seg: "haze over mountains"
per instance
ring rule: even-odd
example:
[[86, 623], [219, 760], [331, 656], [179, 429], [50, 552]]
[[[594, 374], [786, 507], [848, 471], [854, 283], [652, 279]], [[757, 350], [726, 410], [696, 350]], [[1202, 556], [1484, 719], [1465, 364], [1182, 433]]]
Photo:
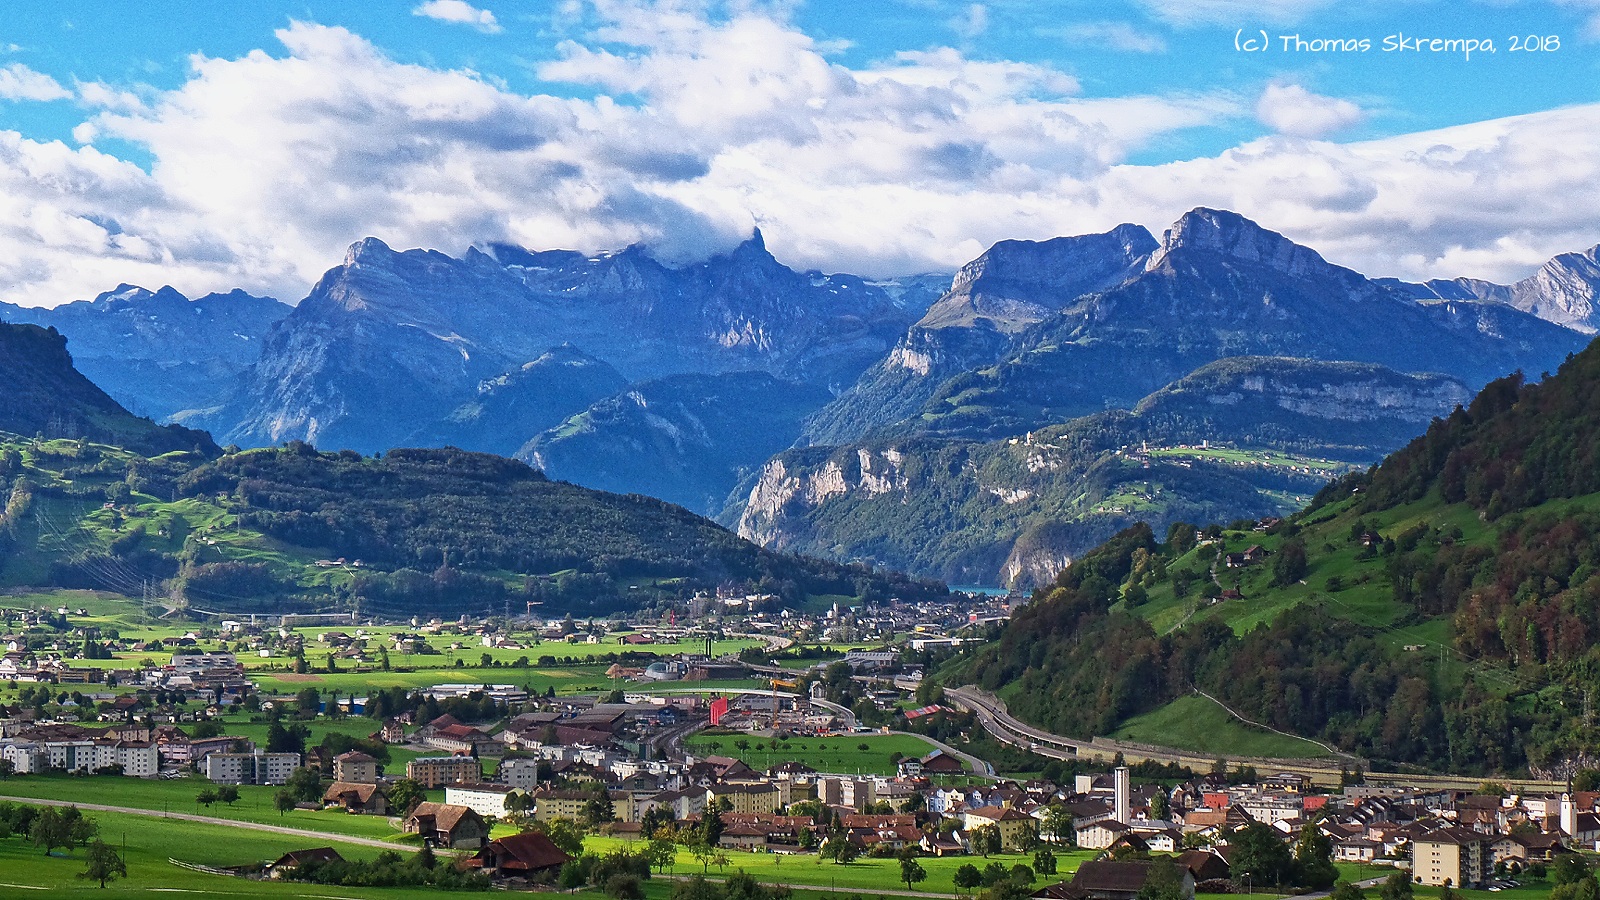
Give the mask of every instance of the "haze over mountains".
[[[138, 410], [213, 432], [218, 441], [256, 447], [301, 438], [327, 450], [449, 445], [522, 457], [579, 484], [658, 496], [719, 518], [762, 543], [978, 583], [1037, 580], [1130, 520], [1269, 514], [1314, 491], [1330, 464], [1367, 466], [1499, 374], [1552, 370], [1598, 328], [1596, 250], [1562, 255], [1514, 286], [1461, 279], [1417, 285], [1364, 277], [1229, 211], [1194, 209], [1158, 238], [1132, 224], [1097, 235], [999, 243], [956, 273], [884, 281], [791, 270], [768, 254], [759, 233], [728, 254], [674, 269], [637, 247], [597, 256], [492, 245], [458, 259], [432, 250], [395, 251], [372, 237], [357, 243], [295, 308], [236, 292], [189, 302], [169, 289], [155, 293], [129, 288], [48, 311], [0, 307], [0, 317], [58, 326], [87, 372]], [[1215, 458], [1171, 459], [1150, 451], [1202, 440], [1291, 454], [1274, 466], [1221, 467]]]

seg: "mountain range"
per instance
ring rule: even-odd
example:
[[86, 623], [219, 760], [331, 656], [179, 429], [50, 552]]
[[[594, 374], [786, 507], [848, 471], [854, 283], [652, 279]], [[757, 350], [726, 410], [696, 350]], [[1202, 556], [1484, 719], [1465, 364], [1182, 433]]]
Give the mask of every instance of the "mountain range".
[[61, 335], [36, 325], [0, 325], [0, 456], [0, 587], [100, 589], [159, 599], [168, 606], [237, 613], [336, 608], [383, 615], [494, 613], [543, 605], [551, 612], [591, 613], [685, 603], [695, 592], [722, 590], [761, 595], [768, 604], [798, 606], [827, 596], [872, 599], [944, 596], [942, 585], [763, 549], [678, 506], [640, 495], [623, 496], [559, 482], [514, 459], [453, 449], [395, 449], [375, 458], [349, 451], [321, 452], [299, 440], [278, 448], [223, 450], [202, 432], [134, 417], [75, 370]]
[[[1416, 284], [1363, 276], [1232, 212], [1197, 208], [1158, 237], [1138, 225], [1045, 241], [1001, 241], [953, 275], [882, 280], [788, 269], [769, 253], [759, 233], [729, 252], [690, 266], [665, 265], [640, 246], [598, 255], [486, 245], [459, 257], [362, 240], [294, 308], [236, 293], [193, 300], [129, 288], [53, 311], [70, 340], [91, 343], [99, 379], [170, 420], [210, 430], [224, 443], [261, 447], [295, 440], [371, 453], [401, 446], [451, 446], [517, 456], [575, 483], [666, 498], [717, 518], [752, 539], [845, 560], [867, 560], [979, 584], [1047, 580], [1050, 571], [1134, 518], [1285, 512], [1340, 467], [1369, 465], [1489, 380], [1510, 371], [1545, 372], [1585, 345], [1595, 328], [1596, 250], [1561, 255], [1513, 286], [1463, 279]], [[119, 364], [116, 332], [143, 307], [181, 324], [183, 304], [227, 311], [237, 321], [194, 378], [176, 362], [194, 351], [181, 327]], [[1181, 442], [1292, 456], [1226, 470], [1216, 455], [1168, 459]], [[1055, 459], [1063, 435], [1086, 435], [1069, 460]], [[0, 315], [44, 317], [46, 312], [6, 307]]]
[[52, 327], [69, 337], [76, 367], [128, 409], [163, 422], [185, 410], [218, 405], [228, 398], [236, 377], [259, 357], [263, 339], [272, 325], [293, 311], [286, 303], [236, 290], [223, 294], [211, 294], [192, 300], [169, 286], [153, 291], [124, 283], [88, 301], [77, 301], [50, 308], [26, 308], [0, 302], [0, 320]]

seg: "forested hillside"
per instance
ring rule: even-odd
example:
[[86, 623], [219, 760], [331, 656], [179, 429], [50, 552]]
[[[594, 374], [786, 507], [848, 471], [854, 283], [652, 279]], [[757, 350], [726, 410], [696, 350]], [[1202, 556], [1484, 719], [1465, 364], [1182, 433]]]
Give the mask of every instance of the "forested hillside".
[[381, 457], [324, 453], [296, 441], [281, 449], [234, 452], [210, 462], [194, 455], [172, 454], [155, 459], [83, 441], [0, 440], [0, 477], [16, 499], [3, 523], [9, 539], [0, 548], [0, 582], [97, 588], [138, 595], [152, 591], [166, 604], [241, 611], [355, 607], [374, 614], [459, 613], [543, 604], [551, 611], [602, 612], [686, 599], [693, 591], [726, 588], [766, 594], [793, 605], [819, 595], [910, 598], [943, 593], [943, 587], [890, 575], [763, 550], [678, 506], [636, 495], [619, 496], [550, 480], [518, 461], [455, 450], [395, 450]]
[[1600, 471], [1594, 439], [1600, 425], [1600, 350], [1590, 347], [1538, 385], [1514, 376], [1492, 382], [1476, 399], [1367, 473], [1353, 474], [1326, 487], [1304, 511], [1281, 523], [1171, 528], [1162, 541], [1146, 526], [1130, 528], [1071, 566], [972, 661], [967, 676], [1007, 697], [1018, 715], [1067, 734], [1106, 734], [1126, 720], [1200, 688], [1250, 718], [1378, 760], [1459, 771], [1560, 771], [1594, 745], [1600, 622]]

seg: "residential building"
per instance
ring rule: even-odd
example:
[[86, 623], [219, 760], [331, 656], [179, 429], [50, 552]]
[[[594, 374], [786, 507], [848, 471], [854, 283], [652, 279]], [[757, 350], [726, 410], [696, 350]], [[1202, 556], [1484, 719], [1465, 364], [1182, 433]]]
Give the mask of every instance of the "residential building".
[[1088, 900], [1135, 900], [1145, 887], [1156, 865], [1172, 867], [1182, 895], [1186, 900], [1195, 900], [1195, 881], [1192, 873], [1186, 868], [1179, 866], [1168, 860], [1119, 862], [1106, 860], [1091, 860], [1081, 864], [1070, 883], [1073, 895]]
[[485, 818], [505, 818], [509, 812], [506, 806], [506, 798], [516, 791], [508, 785], [495, 783], [458, 783], [446, 785], [445, 803], [453, 805], [466, 806]]
[[376, 759], [361, 751], [351, 750], [334, 757], [334, 778], [336, 782], [374, 784], [378, 779], [378, 764]]
[[468, 867], [478, 869], [492, 878], [529, 877], [557, 871], [573, 858], [556, 846], [540, 832], [525, 832], [491, 841], [466, 863]]
[[1412, 843], [1413, 875], [1422, 884], [1436, 886], [1447, 884], [1460, 888], [1476, 888], [1492, 876], [1492, 853], [1490, 846], [1495, 839], [1491, 836], [1457, 826], [1435, 829], [1419, 836]]
[[402, 828], [407, 832], [419, 834], [427, 845], [448, 849], [480, 849], [486, 844], [489, 829], [482, 816], [467, 806], [426, 801], [418, 804], [406, 818]]
[[731, 812], [744, 814], [751, 813], [774, 814], [782, 803], [779, 788], [773, 784], [761, 783], [712, 784], [707, 789], [707, 808], [726, 798], [731, 805]]
[[1018, 852], [1029, 843], [1036, 834], [1037, 822], [1034, 818], [1015, 809], [992, 806], [987, 806], [967, 811], [963, 814], [963, 827], [969, 834], [980, 827], [993, 826], [999, 830], [1004, 852]]
[[231, 784], [281, 785], [286, 783], [293, 772], [302, 763], [300, 754], [289, 752], [268, 752], [259, 749], [246, 753], [208, 753], [204, 760], [204, 771], [207, 778], [213, 782]]
[[[448, 756], [416, 757], [407, 763], [406, 777], [419, 783], [428, 788], [435, 788], [454, 783], [479, 782], [483, 780], [483, 769], [481, 761], [469, 756], [452, 755]], [[519, 760], [508, 760], [501, 766], [501, 780], [505, 782], [506, 767]], [[528, 786], [512, 783], [515, 788]]]
[[337, 806], [352, 814], [386, 815], [390, 809], [385, 792], [376, 783], [356, 783], [335, 781], [325, 792], [323, 800], [325, 806]]

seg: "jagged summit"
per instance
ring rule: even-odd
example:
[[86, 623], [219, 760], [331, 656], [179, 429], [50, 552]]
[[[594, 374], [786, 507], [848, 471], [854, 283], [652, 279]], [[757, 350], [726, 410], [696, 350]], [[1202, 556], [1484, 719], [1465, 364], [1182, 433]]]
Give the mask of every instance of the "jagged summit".
[[1150, 258], [1148, 269], [1156, 269], [1175, 253], [1194, 251], [1217, 254], [1239, 261], [1260, 264], [1294, 276], [1302, 276], [1339, 267], [1329, 264], [1319, 253], [1232, 211], [1199, 207], [1183, 215], [1163, 235], [1160, 251]]

